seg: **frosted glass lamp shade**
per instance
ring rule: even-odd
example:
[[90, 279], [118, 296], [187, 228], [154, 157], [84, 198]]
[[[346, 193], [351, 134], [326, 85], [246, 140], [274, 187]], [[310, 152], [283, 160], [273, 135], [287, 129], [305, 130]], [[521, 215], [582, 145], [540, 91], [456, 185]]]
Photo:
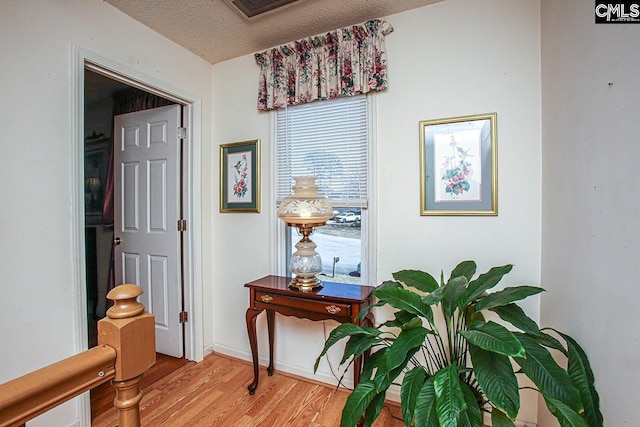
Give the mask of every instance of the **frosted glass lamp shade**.
[[317, 194], [318, 187], [315, 182], [317, 177], [294, 177], [296, 184], [292, 187], [294, 193], [282, 201], [278, 209], [278, 217], [284, 221], [287, 225], [310, 224], [317, 224], [322, 225], [333, 216], [333, 208], [330, 202], [326, 197]]

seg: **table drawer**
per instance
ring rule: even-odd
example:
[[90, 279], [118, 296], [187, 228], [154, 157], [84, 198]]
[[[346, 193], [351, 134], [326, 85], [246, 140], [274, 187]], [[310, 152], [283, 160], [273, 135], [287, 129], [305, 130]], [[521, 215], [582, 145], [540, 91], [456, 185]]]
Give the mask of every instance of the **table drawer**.
[[261, 303], [301, 310], [322, 314], [326, 314], [338, 317], [351, 317], [351, 306], [347, 304], [328, 301], [324, 301], [305, 299], [280, 295], [261, 291], [256, 291], [255, 301]]

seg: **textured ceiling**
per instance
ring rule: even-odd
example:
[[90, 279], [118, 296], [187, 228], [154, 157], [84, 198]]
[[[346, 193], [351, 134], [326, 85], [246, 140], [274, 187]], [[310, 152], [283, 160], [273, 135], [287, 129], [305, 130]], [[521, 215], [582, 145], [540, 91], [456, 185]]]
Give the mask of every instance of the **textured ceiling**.
[[350, 25], [439, 2], [444, 0], [311, 0], [303, 1], [269, 14], [248, 21], [242, 18], [222, 0], [105, 0], [131, 17], [213, 64], [302, 38]]

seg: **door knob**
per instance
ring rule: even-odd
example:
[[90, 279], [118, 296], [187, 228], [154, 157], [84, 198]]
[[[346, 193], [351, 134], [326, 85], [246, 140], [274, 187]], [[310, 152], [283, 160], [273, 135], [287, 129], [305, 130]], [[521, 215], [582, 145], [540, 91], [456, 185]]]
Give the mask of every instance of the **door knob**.
[[117, 246], [121, 244], [122, 243], [122, 239], [120, 237], [116, 237], [113, 242], [115, 246]]

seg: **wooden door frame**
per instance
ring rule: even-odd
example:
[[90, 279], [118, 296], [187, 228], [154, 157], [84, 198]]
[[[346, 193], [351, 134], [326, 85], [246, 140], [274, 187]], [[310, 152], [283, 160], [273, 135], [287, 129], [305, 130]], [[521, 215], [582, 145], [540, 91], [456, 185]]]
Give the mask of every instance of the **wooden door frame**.
[[[75, 322], [75, 352], [79, 353], [87, 349], [87, 310], [85, 253], [84, 187], [83, 183], [84, 167], [84, 75], [86, 68], [110, 78], [161, 96], [174, 101], [183, 106], [184, 116], [184, 124], [187, 129], [187, 136], [184, 153], [183, 176], [184, 191], [183, 196], [184, 218], [189, 226], [183, 236], [184, 240], [184, 308], [189, 314], [189, 320], [184, 327], [185, 359], [199, 361], [204, 358], [204, 338], [202, 305], [195, 302], [202, 301], [201, 212], [200, 198], [196, 197], [201, 191], [201, 167], [199, 162], [202, 143], [201, 129], [202, 117], [202, 107], [200, 98], [120, 64], [77, 46], [73, 46], [73, 63], [71, 88], [72, 92], [72, 159], [71, 187], [72, 199], [72, 235], [73, 252], [72, 267], [76, 305]], [[88, 393], [79, 399], [80, 425], [90, 426], [91, 422], [90, 405]]]

